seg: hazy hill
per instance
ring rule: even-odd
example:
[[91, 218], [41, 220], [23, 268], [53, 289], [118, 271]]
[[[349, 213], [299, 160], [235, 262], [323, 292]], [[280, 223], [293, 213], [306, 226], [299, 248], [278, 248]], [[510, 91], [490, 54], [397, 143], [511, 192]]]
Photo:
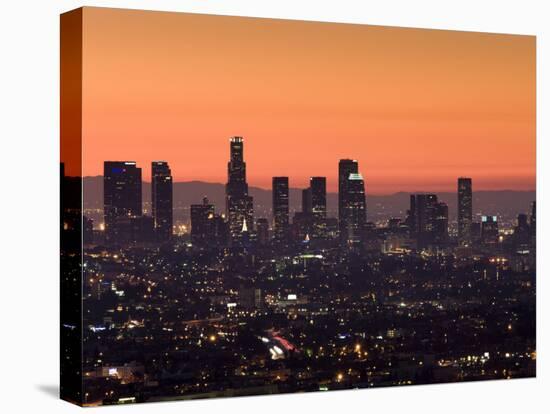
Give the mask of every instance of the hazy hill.
[[[530, 212], [530, 204], [535, 198], [535, 191], [520, 191], [504, 190], [502, 191], [482, 191], [474, 192], [474, 213], [498, 214], [507, 219], [513, 218], [520, 212]], [[225, 184], [191, 181], [174, 183], [174, 197], [175, 219], [187, 220], [191, 204], [200, 203], [203, 197], [207, 196], [216, 207], [218, 211], [225, 211]], [[409, 204], [409, 193], [401, 192], [389, 195], [367, 195], [367, 206], [369, 220], [383, 219], [394, 216], [400, 217], [404, 216]], [[101, 176], [84, 178], [84, 209], [101, 209], [103, 205], [103, 181]], [[255, 211], [256, 216], [269, 217], [271, 208], [271, 191], [256, 187], [249, 187], [250, 193], [254, 197]], [[450, 219], [453, 220], [456, 216], [457, 194], [449, 192], [437, 193], [440, 200], [448, 203]], [[301, 210], [301, 189], [291, 188], [290, 193], [290, 205], [291, 211]], [[337, 193], [328, 193], [327, 200], [329, 214], [335, 215], [337, 210]], [[148, 209], [151, 198], [151, 183], [143, 182], [143, 197], [145, 208]]]

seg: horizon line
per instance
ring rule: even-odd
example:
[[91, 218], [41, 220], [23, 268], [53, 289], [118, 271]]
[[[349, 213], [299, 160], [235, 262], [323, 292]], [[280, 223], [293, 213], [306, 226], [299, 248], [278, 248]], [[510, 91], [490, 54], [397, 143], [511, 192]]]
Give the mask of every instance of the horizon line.
[[[377, 196], [389, 196], [403, 193], [408, 194], [426, 194], [449, 193], [455, 193], [458, 191], [444, 190], [429, 191], [419, 190], [411, 191], [402, 190], [387, 193], [373, 192], [366, 192], [366, 195]], [[532, 189], [519, 190], [517, 189], [504, 188], [500, 189], [486, 189], [472, 190], [473, 193], [480, 192], [536, 192], [536, 188]], [[227, 183], [216, 182], [197, 180], [189, 180], [187, 181], [173, 181], [173, 184], [182, 183], [180, 184], [191, 183], [199, 183], [211, 185], [219, 185], [226, 186]], [[249, 187], [259, 189], [265, 191], [272, 191], [271, 187], [265, 187], [249, 184]], [[88, 175], [82, 177], [82, 179], [89, 178], [100, 178], [104, 175]], [[289, 190], [304, 190], [300, 187], [289, 187]], [[327, 191], [327, 194], [338, 194], [338, 191]], [[142, 183], [151, 184], [152, 181], [142, 180]], [[68, 177], [79, 178], [74, 176], [66, 176]], [[461, 178], [472, 178], [470, 177], [458, 177]]]

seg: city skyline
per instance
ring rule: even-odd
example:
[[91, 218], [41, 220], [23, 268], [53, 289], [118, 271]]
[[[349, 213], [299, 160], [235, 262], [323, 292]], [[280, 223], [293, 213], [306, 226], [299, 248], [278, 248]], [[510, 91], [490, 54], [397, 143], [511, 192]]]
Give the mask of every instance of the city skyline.
[[[256, 185], [251, 185], [251, 187], [259, 188], [265, 190], [271, 190], [273, 184], [272, 179], [277, 176], [286, 177], [288, 180], [288, 189], [302, 189], [308, 187], [309, 183], [312, 178], [321, 177], [326, 179], [326, 192], [336, 194], [341, 193], [339, 168], [338, 164], [330, 174], [323, 176], [311, 175], [306, 175], [305, 181], [285, 174], [274, 175], [270, 176], [270, 182], [264, 186]], [[400, 189], [399, 184], [394, 182], [395, 190], [388, 193], [379, 193], [370, 191], [370, 181], [368, 173], [363, 173], [355, 167], [351, 169], [354, 172], [358, 171], [362, 178], [365, 177], [365, 182], [366, 192], [373, 195], [389, 195], [403, 192], [408, 193], [456, 192], [457, 178], [465, 177], [465, 174], [459, 174], [445, 182], [445, 189], [441, 190], [431, 190], [429, 185], [419, 183], [417, 187], [413, 187], [410, 189]], [[152, 176], [153, 164], [157, 162], [169, 163], [172, 167], [172, 162], [167, 158], [160, 158], [156, 161], [148, 158], [143, 165], [133, 159], [127, 157], [123, 157], [119, 160], [113, 161], [106, 160], [102, 161], [102, 169], [105, 162], [132, 162], [139, 166], [143, 178], [144, 172], [149, 172], [149, 176]], [[467, 176], [471, 180], [476, 180], [476, 191], [536, 191], [536, 187], [521, 189], [515, 189], [513, 184], [508, 185], [504, 183], [501, 188], [491, 189], [484, 188], [477, 183], [479, 177], [473, 176]], [[191, 176], [178, 179], [172, 179], [173, 183], [200, 182], [207, 184], [226, 184], [227, 177], [219, 181], [204, 181]], [[359, 159], [353, 158], [345, 157], [337, 160], [339, 162], [346, 161], [356, 165]], [[142, 182], [147, 183], [152, 183], [151, 177], [147, 179], [142, 178]], [[99, 176], [104, 176], [101, 174], [88, 176], [84, 175], [83, 178]], [[229, 139], [237, 137], [242, 138], [248, 142], [249, 140], [240, 136], [235, 136]], [[225, 137], [217, 141], [226, 141]], [[248, 185], [250, 181], [248, 177], [247, 180]], [[280, 171], [274, 168], [273, 171]], [[303, 186], [298, 184], [303, 182]]]
[[61, 341], [61, 398], [87, 406], [178, 400], [536, 377], [537, 370], [536, 302], [537, 292], [537, 245], [535, 167], [535, 38], [522, 36], [94, 8], [84, 7], [62, 16], [62, 125], [60, 183]]
[[[249, 185], [268, 189], [273, 176], [290, 175], [295, 187], [305, 187], [310, 176], [335, 176], [332, 159], [359, 158], [364, 166], [371, 194], [390, 194], [397, 191], [450, 191], [455, 187], [454, 177], [461, 175], [475, 178], [478, 189], [532, 190], [535, 186], [535, 46], [534, 37], [302, 22], [193, 15], [179, 15], [173, 20], [169, 14], [134, 11], [104, 11], [85, 7], [83, 102], [83, 176], [100, 175], [100, 162], [106, 159], [132, 159], [143, 166], [150, 159], [165, 159], [169, 153], [175, 182], [188, 181], [188, 177], [207, 182], [224, 182], [224, 152], [213, 145], [221, 136], [242, 135], [249, 138]], [[314, 146], [319, 156], [302, 160], [299, 155]], [[327, 180], [328, 191], [335, 192], [337, 181]], [[212, 50], [214, 26], [220, 45]], [[194, 142], [183, 151], [176, 151], [181, 142]], [[192, 44], [176, 42], [181, 38], [192, 38]], [[144, 179], [150, 181], [150, 169], [144, 168]], [[339, 44], [346, 44], [345, 53], [337, 50]], [[294, 34], [298, 42], [286, 42]], [[324, 56], [334, 56], [329, 63]]]

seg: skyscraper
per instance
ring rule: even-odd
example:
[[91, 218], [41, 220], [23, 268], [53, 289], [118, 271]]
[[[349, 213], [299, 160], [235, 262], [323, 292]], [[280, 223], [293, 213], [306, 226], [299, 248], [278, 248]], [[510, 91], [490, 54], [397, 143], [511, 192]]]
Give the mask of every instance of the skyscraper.
[[356, 160], [346, 159], [342, 159], [339, 161], [338, 172], [338, 213], [339, 229], [341, 242], [346, 243], [347, 241], [347, 233], [346, 233], [348, 226], [346, 220], [346, 215], [344, 207], [349, 197], [348, 190], [348, 181], [350, 174], [356, 174], [359, 172], [358, 167], [358, 163]]
[[289, 182], [288, 177], [273, 177], [272, 182], [273, 219], [273, 231], [275, 240], [280, 241], [287, 240], [289, 233]]
[[253, 219], [253, 199], [248, 194], [248, 185], [246, 181], [246, 164], [244, 161], [244, 141], [242, 137], [235, 137], [230, 138], [230, 160], [228, 163], [228, 181], [226, 185], [226, 208], [229, 224], [229, 229], [231, 240], [235, 241], [241, 238], [243, 226], [247, 228], [248, 232], [252, 230], [254, 224]]
[[154, 223], [155, 236], [158, 241], [168, 241], [172, 235], [173, 213], [173, 185], [171, 171], [167, 162], [161, 161], [154, 161], [152, 164], [152, 212]]
[[[411, 234], [416, 240], [419, 248], [425, 247], [438, 241], [438, 229], [440, 235], [443, 234], [444, 228], [445, 218], [448, 214], [447, 206], [443, 203], [439, 203], [436, 194], [412, 194], [410, 197], [410, 203], [409, 216], [407, 220]], [[437, 222], [439, 216], [441, 221], [438, 224]]]
[[202, 203], [203, 204], [193, 204], [190, 209], [191, 217], [191, 239], [194, 244], [206, 244], [213, 238], [214, 228], [214, 206], [210, 204], [208, 198], [204, 197]]
[[483, 244], [488, 245], [493, 245], [497, 243], [499, 234], [498, 220], [497, 216], [487, 216], [483, 215], [481, 221], [481, 239]]
[[269, 240], [269, 224], [267, 219], [265, 218], [259, 218], [257, 221], [256, 226], [257, 240], [259, 245], [264, 246], [268, 244]]
[[313, 229], [312, 228], [313, 237], [318, 238], [324, 238], [326, 235], [326, 222], [327, 206], [326, 183], [326, 177], [311, 177], [310, 180], [309, 194], [311, 205], [311, 210]]
[[366, 200], [364, 180], [361, 174], [357, 173], [350, 173], [344, 186], [345, 190], [345, 195], [341, 210], [344, 227], [340, 226], [343, 237], [342, 241], [349, 245], [355, 245], [364, 241], [364, 236], [366, 220]]
[[311, 210], [314, 216], [318, 216], [324, 218], [326, 217], [327, 208], [326, 189], [326, 177], [310, 177], [310, 184]]
[[302, 212], [305, 214], [311, 214], [312, 210], [311, 197], [311, 190], [309, 187], [302, 190]]
[[110, 243], [114, 243], [122, 241], [128, 237], [126, 233], [127, 226], [127, 222], [133, 218], [142, 216], [142, 179], [141, 168], [137, 167], [135, 162], [131, 161], [104, 161], [104, 209], [105, 231], [106, 241]]
[[458, 216], [458, 234], [459, 244], [468, 246], [472, 241], [471, 227], [472, 227], [472, 178], [462, 178], [458, 178], [458, 204], [457, 208]]
[[438, 202], [435, 206], [434, 213], [434, 223], [433, 227], [434, 237], [433, 239], [435, 243], [439, 245], [446, 244], [448, 241], [448, 207], [446, 203], [442, 202]]

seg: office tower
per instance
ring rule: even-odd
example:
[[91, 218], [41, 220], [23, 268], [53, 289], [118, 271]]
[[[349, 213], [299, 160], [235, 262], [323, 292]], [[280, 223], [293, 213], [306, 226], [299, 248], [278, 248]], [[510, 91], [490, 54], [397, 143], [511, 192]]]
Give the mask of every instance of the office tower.
[[326, 238], [326, 219], [327, 207], [326, 184], [326, 177], [311, 177], [310, 180], [309, 195], [311, 206], [312, 223], [313, 225], [312, 234], [314, 238]]
[[269, 242], [269, 223], [267, 219], [265, 218], [259, 218], [257, 221], [256, 226], [257, 240], [259, 245], [266, 246]]
[[82, 216], [82, 240], [83, 244], [91, 244], [94, 242], [93, 233], [93, 219], [89, 218], [85, 216]]
[[342, 225], [340, 227], [343, 237], [342, 241], [348, 245], [352, 246], [364, 241], [364, 236], [366, 221], [366, 200], [364, 180], [361, 174], [357, 173], [350, 173], [344, 186], [345, 191], [345, 195], [341, 209]]
[[308, 186], [308, 188], [302, 190], [302, 212], [306, 214], [310, 214], [312, 212], [311, 195], [311, 190]]
[[245, 287], [241, 286], [238, 291], [238, 305], [248, 310], [257, 309], [261, 309], [263, 306], [263, 297], [261, 288], [256, 288], [249, 286]]
[[303, 212], [297, 212], [294, 214], [292, 223], [291, 230], [292, 237], [294, 241], [298, 242], [305, 241], [306, 237], [311, 238], [313, 229], [313, 218], [311, 213]]
[[137, 167], [135, 162], [131, 161], [104, 161], [104, 209], [105, 231], [106, 241], [109, 243], [117, 243], [130, 240], [132, 236], [128, 233], [129, 223], [130, 219], [142, 216], [142, 181], [141, 168]]
[[244, 141], [242, 137], [232, 137], [230, 140], [230, 160], [228, 163], [228, 181], [226, 185], [226, 208], [228, 219], [230, 236], [232, 241], [238, 241], [242, 236], [242, 230], [244, 225], [250, 232], [253, 226], [253, 199], [248, 194], [248, 186], [246, 180], [246, 164], [244, 161]]
[[483, 244], [488, 245], [493, 245], [498, 243], [498, 239], [499, 233], [497, 216], [487, 216], [483, 215], [481, 222], [481, 240]]
[[229, 241], [229, 226], [224, 214], [216, 214], [215, 212], [213, 220], [214, 241], [214, 245], [220, 247], [224, 247], [228, 245]]
[[471, 229], [471, 235], [472, 243], [477, 245], [480, 241], [481, 237], [481, 223], [479, 222], [472, 222]]
[[458, 203], [457, 207], [458, 221], [458, 236], [459, 244], [465, 246], [469, 245], [472, 241], [471, 231], [472, 219], [472, 207], [473, 203], [472, 198], [472, 178], [458, 178]]
[[434, 226], [433, 230], [434, 234], [434, 242], [439, 245], [446, 244], [448, 241], [448, 207], [446, 203], [442, 202], [438, 202], [434, 208]]
[[210, 204], [208, 198], [204, 197], [202, 203], [202, 204], [191, 205], [191, 239], [193, 244], [207, 244], [213, 241], [215, 234], [215, 212], [214, 205]]
[[530, 230], [528, 215], [526, 214], [518, 214], [517, 219], [517, 224], [514, 228], [513, 239], [514, 244], [517, 249], [527, 250], [530, 242], [531, 237]]
[[173, 211], [173, 185], [171, 171], [167, 162], [161, 161], [154, 161], [152, 164], [152, 213], [155, 233], [157, 241], [168, 241], [172, 235]]
[[520, 213], [517, 217], [517, 226], [516, 228], [521, 231], [526, 231], [529, 227], [527, 214]]
[[156, 238], [156, 234], [154, 228], [154, 220], [152, 216], [144, 215], [141, 216], [133, 217], [128, 220], [127, 224], [129, 227], [130, 241], [134, 243], [145, 242], [153, 242]]
[[326, 177], [311, 177], [310, 182], [311, 211], [314, 216], [325, 218], [327, 210], [326, 187]]
[[350, 174], [355, 174], [359, 173], [358, 167], [358, 163], [356, 160], [346, 159], [340, 159], [338, 167], [338, 217], [341, 242], [345, 243], [347, 239], [347, 234], [346, 232], [347, 226], [344, 208], [345, 202], [348, 196], [348, 192], [347, 187]]
[[274, 239], [278, 241], [284, 241], [288, 239], [289, 227], [289, 182], [288, 177], [273, 177], [272, 182], [273, 221], [273, 227]]
[[410, 229], [411, 237], [415, 238], [417, 242], [417, 246], [420, 248], [426, 247], [436, 242], [436, 218], [443, 207], [438, 205], [438, 200], [436, 194], [412, 194], [410, 197], [410, 205], [409, 214], [407, 221]]

